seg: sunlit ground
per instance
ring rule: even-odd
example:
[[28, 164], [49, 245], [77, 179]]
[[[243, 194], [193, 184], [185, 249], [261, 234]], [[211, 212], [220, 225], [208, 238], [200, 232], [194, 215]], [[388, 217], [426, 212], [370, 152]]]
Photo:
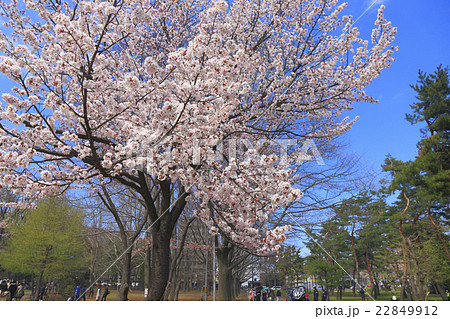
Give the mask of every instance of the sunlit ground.
[[[201, 301], [204, 294], [202, 294], [200, 290], [194, 290], [186, 292], [181, 291], [179, 295], [179, 301]], [[135, 290], [130, 292], [128, 298], [132, 301], [144, 301], [144, 295], [143, 291], [139, 290]], [[348, 290], [344, 292], [343, 301], [360, 301], [361, 297], [358, 295], [354, 298], [352, 291]], [[379, 297], [378, 295], [377, 301], [390, 301], [393, 294], [390, 292], [381, 291]], [[110, 293], [107, 298], [108, 301], [118, 301], [118, 294], [117, 290], [110, 290]], [[43, 299], [48, 300], [67, 300], [59, 295], [50, 295]], [[429, 301], [440, 301], [442, 300], [439, 295], [435, 294], [431, 294], [427, 297]], [[247, 293], [241, 293], [236, 300], [239, 301], [244, 301], [248, 300]], [[31, 291], [25, 291], [25, 295], [22, 299], [23, 301], [30, 300]], [[330, 294], [330, 301], [337, 301], [337, 294]], [[87, 296], [86, 301], [95, 301], [95, 293], [93, 297]], [[286, 299], [286, 293], [282, 293], [281, 301]], [[400, 294], [400, 293], [396, 290], [395, 294], [398, 299]], [[212, 295], [208, 296], [208, 300], [212, 300]], [[312, 299], [312, 291], [309, 299]], [[371, 300], [368, 296], [367, 299]]]

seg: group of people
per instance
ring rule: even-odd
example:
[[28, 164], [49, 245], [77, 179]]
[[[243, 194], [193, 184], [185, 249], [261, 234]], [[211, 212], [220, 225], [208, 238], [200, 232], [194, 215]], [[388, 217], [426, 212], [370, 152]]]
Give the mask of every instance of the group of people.
[[268, 300], [273, 301], [277, 301], [281, 300], [281, 291], [279, 290], [275, 291], [269, 288], [259, 287], [258, 288], [250, 289], [249, 292], [249, 301], [266, 301]]
[[24, 295], [24, 286], [22, 282], [7, 279], [3, 279], [0, 283], [0, 300], [5, 301], [11, 301], [15, 300], [19, 301]]
[[[291, 291], [289, 295], [291, 301], [310, 301], [309, 296], [304, 286], [299, 286]], [[315, 301], [319, 301], [319, 291], [316, 286], [313, 289], [313, 300]], [[322, 289], [322, 293], [321, 298], [322, 301], [327, 301], [328, 299], [328, 292], [326, 289]]]
[[[327, 301], [328, 299], [328, 293], [327, 289], [322, 289], [322, 293], [321, 298], [322, 301]], [[314, 297], [314, 301], [318, 301], [319, 299], [319, 292], [317, 288], [318, 287], [314, 287], [313, 292]]]
[[58, 284], [57, 282], [49, 281], [51, 282], [46, 282], [40, 286], [40, 299], [43, 300], [44, 298], [44, 296], [48, 296], [50, 294], [56, 295], [58, 291]]
[[[78, 285], [77, 287], [76, 285], [74, 296], [69, 297], [68, 301], [82, 301], [80, 300], [86, 301], [86, 286], [82, 286]], [[108, 285], [104, 285], [103, 291], [103, 295], [102, 292], [102, 287], [101, 285], [97, 283], [96, 286], [97, 286], [96, 301], [106, 301], [109, 294], [110, 293]], [[93, 297], [94, 292], [94, 288], [92, 287], [91, 286], [88, 293], [88, 297]]]
[[[262, 287], [258, 287], [249, 290], [249, 296], [248, 294], [249, 301], [265, 301], [269, 300], [274, 301], [281, 301], [281, 290], [277, 290], [275, 291], [269, 288]], [[295, 301], [310, 301], [309, 296], [306, 290], [303, 286], [300, 286], [290, 291], [289, 291], [286, 297], [286, 300]], [[313, 295], [314, 301], [319, 301], [319, 290], [314, 286]], [[322, 289], [321, 301], [327, 301], [328, 297], [328, 293], [326, 289]]]
[[53, 290], [57, 287], [53, 284], [53, 282], [50, 283], [46, 282], [47, 283], [42, 283], [40, 287], [38, 292], [39, 294], [39, 300], [43, 300], [51, 293], [57, 293]]

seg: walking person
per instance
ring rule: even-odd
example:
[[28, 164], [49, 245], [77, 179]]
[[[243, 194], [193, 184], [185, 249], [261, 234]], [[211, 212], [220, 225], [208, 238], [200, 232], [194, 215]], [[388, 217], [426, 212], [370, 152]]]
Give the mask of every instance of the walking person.
[[327, 290], [324, 289], [322, 293], [322, 301], [327, 301], [328, 295], [328, 294]]
[[277, 301], [280, 301], [281, 297], [281, 291], [279, 288], [276, 293]]
[[75, 289], [75, 300], [79, 300], [78, 299], [80, 295], [80, 287], [78, 284]]
[[21, 299], [24, 295], [24, 287], [22, 283], [18, 283], [17, 290], [16, 290], [14, 298], [16, 301], [20, 301]]
[[10, 299], [8, 300], [12, 301], [15, 295], [17, 288], [17, 282], [16, 282], [13, 280], [11, 280], [11, 282], [8, 288], [8, 290], [10, 293]]
[[42, 284], [40, 288], [39, 295], [39, 300], [44, 300], [44, 296], [46, 291], [46, 285], [44, 284]]
[[0, 301], [6, 301], [10, 300], [10, 293], [8, 289], [7, 280], [5, 279], [3, 279], [0, 284]]
[[250, 289], [248, 299], [249, 297], [249, 301], [253, 301], [254, 299], [254, 293], [252, 289]]
[[314, 294], [314, 301], [318, 301], [319, 299], [319, 292], [317, 288], [318, 287], [314, 287], [313, 296]]
[[109, 295], [109, 290], [108, 285], [105, 285], [105, 290], [102, 297], [101, 301], [106, 301], [107, 297], [108, 293]]
[[263, 301], [267, 301], [267, 292], [265, 288], [262, 292], [262, 299]]
[[53, 286], [52, 294], [53, 292], [53, 294], [57, 294], [58, 290], [58, 282], [55, 282]]
[[362, 286], [359, 292], [360, 295], [362, 299], [362, 301], [365, 301], [365, 291]]
[[94, 289], [92, 285], [89, 290], [88, 296], [89, 298], [94, 296]]
[[275, 301], [275, 292], [271, 289], [269, 289], [269, 298], [271, 301]]
[[258, 289], [256, 291], [256, 301], [261, 301], [261, 291], [262, 290]]
[[81, 300], [86, 301], [86, 289], [87, 289], [85, 285], [83, 285], [80, 291], [81, 299]]
[[39, 300], [44, 300], [45, 288], [45, 284], [43, 284], [38, 288], [36, 289], [39, 289], [38, 295], [39, 293]]
[[97, 290], [96, 297], [96, 301], [100, 301], [101, 295], [101, 286], [99, 285]]

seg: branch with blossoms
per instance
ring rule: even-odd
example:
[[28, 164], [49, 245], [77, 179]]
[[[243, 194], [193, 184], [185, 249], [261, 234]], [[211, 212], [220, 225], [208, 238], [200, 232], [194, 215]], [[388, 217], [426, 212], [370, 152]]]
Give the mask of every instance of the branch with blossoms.
[[[395, 28], [383, 18], [383, 6], [379, 11], [370, 43], [360, 38], [351, 16], [341, 15], [346, 5], [334, 0], [264, 1], [237, 0], [230, 3], [223, 0], [171, 1], [67, 1], [59, 4], [49, 0], [0, 2], [0, 11], [7, 24], [0, 35], [0, 71], [16, 84], [11, 93], [4, 93], [0, 113], [1, 144], [0, 149], [0, 184], [29, 199], [37, 199], [70, 189], [114, 181], [131, 188], [140, 195], [152, 222], [164, 220], [164, 225], [174, 227], [189, 196], [198, 198], [203, 204], [197, 215], [215, 232], [219, 229], [232, 240], [258, 253], [275, 249], [284, 236], [285, 225], [261, 235], [258, 227], [277, 211], [300, 199], [303, 192], [295, 188], [293, 170], [279, 164], [280, 157], [272, 153], [256, 164], [253, 160], [237, 162], [230, 158], [219, 163], [211, 158], [221, 140], [240, 138], [255, 140], [266, 138], [305, 137], [318, 140], [335, 138], [350, 129], [355, 120], [341, 116], [357, 101], [375, 101], [363, 91], [393, 60]], [[200, 140], [209, 142], [201, 147], [204, 154], [198, 163], [192, 146]], [[147, 186], [150, 179], [162, 190], [156, 199]], [[173, 208], [171, 185], [180, 185]], [[155, 202], [164, 198], [165, 208], [157, 212]], [[211, 214], [208, 203], [214, 203], [215, 213]]]

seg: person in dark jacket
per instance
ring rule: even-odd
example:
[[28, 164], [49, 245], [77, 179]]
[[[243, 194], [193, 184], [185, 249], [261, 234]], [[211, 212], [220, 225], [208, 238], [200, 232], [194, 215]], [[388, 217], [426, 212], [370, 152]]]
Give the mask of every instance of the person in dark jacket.
[[8, 289], [7, 281], [8, 280], [4, 279], [0, 282], [0, 291], [7, 291]]
[[319, 297], [319, 292], [317, 288], [318, 287], [314, 287], [314, 292], [313, 290], [314, 297], [314, 301], [318, 301]]
[[8, 289], [10, 293], [10, 301], [12, 301], [15, 295], [17, 288], [17, 283], [14, 281], [12, 279]]
[[109, 295], [109, 290], [108, 285], [105, 285], [105, 289], [103, 295], [101, 299], [101, 301], [106, 301], [107, 297], [108, 293]]
[[89, 290], [88, 297], [93, 297], [94, 295], [94, 288], [92, 285]]
[[327, 290], [323, 290], [322, 295], [322, 301], [327, 301], [328, 295]]
[[359, 292], [360, 295], [362, 299], [362, 301], [365, 301], [365, 290], [361, 287], [360, 291]]
[[10, 300], [10, 294], [8, 288], [8, 284], [6, 279], [3, 279], [0, 284], [0, 300], [2, 301], [6, 301]]
[[256, 296], [256, 301], [261, 301], [261, 291], [262, 290], [258, 289], [256, 291], [255, 298]]
[[46, 291], [46, 285], [44, 284], [43, 283], [39, 289], [39, 300], [44, 300], [44, 296]]
[[277, 297], [277, 301], [280, 301], [281, 299], [281, 290], [277, 290], [276, 295]]
[[268, 293], [267, 295], [267, 291], [265, 288], [262, 292], [262, 299], [263, 301], [267, 301]]
[[83, 285], [80, 290], [80, 294], [81, 298], [80, 300], [86, 301], [86, 289], [87, 289], [85, 285]]

